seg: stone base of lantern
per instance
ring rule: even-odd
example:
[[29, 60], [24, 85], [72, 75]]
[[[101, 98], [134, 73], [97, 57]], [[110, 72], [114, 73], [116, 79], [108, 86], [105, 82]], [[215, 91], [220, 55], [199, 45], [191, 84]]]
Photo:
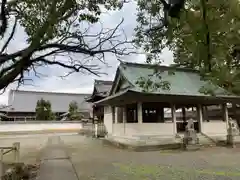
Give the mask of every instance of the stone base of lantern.
[[182, 147], [185, 151], [186, 150], [190, 151], [199, 150], [201, 146], [200, 147], [199, 140], [197, 137], [195, 140], [193, 140], [188, 137], [184, 137], [183, 140]]
[[233, 147], [235, 147], [235, 136], [231, 134], [228, 134], [227, 137], [227, 145]]

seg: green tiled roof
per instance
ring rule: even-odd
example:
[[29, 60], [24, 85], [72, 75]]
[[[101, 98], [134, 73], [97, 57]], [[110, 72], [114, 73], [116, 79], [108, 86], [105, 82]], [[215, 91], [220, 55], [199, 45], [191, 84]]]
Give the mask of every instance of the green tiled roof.
[[170, 83], [170, 90], [164, 90], [161, 88], [156, 89], [149, 92], [150, 93], [169, 95], [177, 95], [200, 96], [210, 96], [199, 91], [204, 86], [209, 88], [213, 90], [216, 96], [235, 96], [232, 94], [230, 94], [224, 89], [214, 85], [210, 82], [201, 80], [199, 72], [194, 70], [183, 68], [179, 68], [163, 66], [156, 66], [143, 64], [127, 63], [121, 63], [119, 67], [120, 73], [134, 86], [130, 90], [139, 92], [143, 92], [143, 88], [141, 88], [137, 82], [141, 77], [146, 79], [150, 78], [155, 84], [161, 81], [157, 76], [148, 77], [153, 74], [157, 68], [161, 74], [162, 81], [166, 81]]

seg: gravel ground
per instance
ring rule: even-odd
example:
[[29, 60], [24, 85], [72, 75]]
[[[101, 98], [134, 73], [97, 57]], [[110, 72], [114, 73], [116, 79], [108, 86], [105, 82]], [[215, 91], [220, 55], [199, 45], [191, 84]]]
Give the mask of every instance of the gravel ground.
[[74, 166], [81, 180], [89, 180], [93, 179], [102, 180], [118, 180], [126, 179], [137, 180], [141, 179], [145, 180], [149, 179], [166, 180], [240, 180], [240, 149], [214, 148], [193, 152], [171, 151], [140, 152], [131, 152], [101, 145], [101, 140], [97, 140], [78, 135], [72, 135], [70, 136], [61, 136], [61, 138], [65, 144]]

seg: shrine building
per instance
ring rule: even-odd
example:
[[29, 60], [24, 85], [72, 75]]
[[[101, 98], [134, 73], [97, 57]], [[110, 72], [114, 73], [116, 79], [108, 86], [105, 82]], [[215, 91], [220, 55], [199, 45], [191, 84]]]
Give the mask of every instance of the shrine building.
[[[183, 133], [188, 119], [190, 118], [194, 119], [194, 129], [200, 134], [204, 134], [208, 136], [226, 136], [228, 125], [228, 103], [236, 103], [240, 101], [240, 97], [230, 93], [222, 88], [215, 85], [208, 81], [202, 80], [199, 71], [185, 68], [180, 68], [164, 66], [141, 64], [122, 62], [117, 69], [116, 75], [109, 92], [106, 97], [93, 103], [98, 107], [102, 107], [104, 111], [104, 122], [107, 132], [107, 138], [112, 138], [121, 141], [153, 137], [158, 138], [175, 138]], [[208, 114], [206, 107], [212, 107], [219, 108], [220, 113], [212, 119]], [[213, 94], [208, 94], [202, 90], [209, 89]], [[147, 84], [147, 89], [143, 87], [145, 83], [140, 83], [143, 79]], [[168, 89], [163, 87], [168, 85]]]

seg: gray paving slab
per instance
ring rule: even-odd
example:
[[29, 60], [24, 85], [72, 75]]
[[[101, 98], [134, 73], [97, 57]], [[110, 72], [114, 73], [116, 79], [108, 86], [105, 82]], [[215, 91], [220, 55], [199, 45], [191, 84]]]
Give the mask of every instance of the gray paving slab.
[[38, 180], [78, 180], [76, 173], [75, 173], [73, 168], [72, 165], [69, 160], [65, 159], [58, 159], [54, 160], [45, 160], [41, 163], [40, 167], [40, 171], [38, 176]]
[[40, 160], [42, 161], [47, 160], [63, 159], [67, 159], [69, 158], [67, 154], [63, 149], [62, 147], [57, 147], [51, 148], [53, 147], [47, 147], [46, 150], [44, 150]]
[[75, 171], [73, 166], [65, 150], [63, 142], [62, 141], [61, 142], [60, 137], [53, 136], [55, 137], [49, 137], [48, 142], [45, 148], [44, 149], [42, 154], [40, 167], [37, 180], [78, 180], [78, 178]]

